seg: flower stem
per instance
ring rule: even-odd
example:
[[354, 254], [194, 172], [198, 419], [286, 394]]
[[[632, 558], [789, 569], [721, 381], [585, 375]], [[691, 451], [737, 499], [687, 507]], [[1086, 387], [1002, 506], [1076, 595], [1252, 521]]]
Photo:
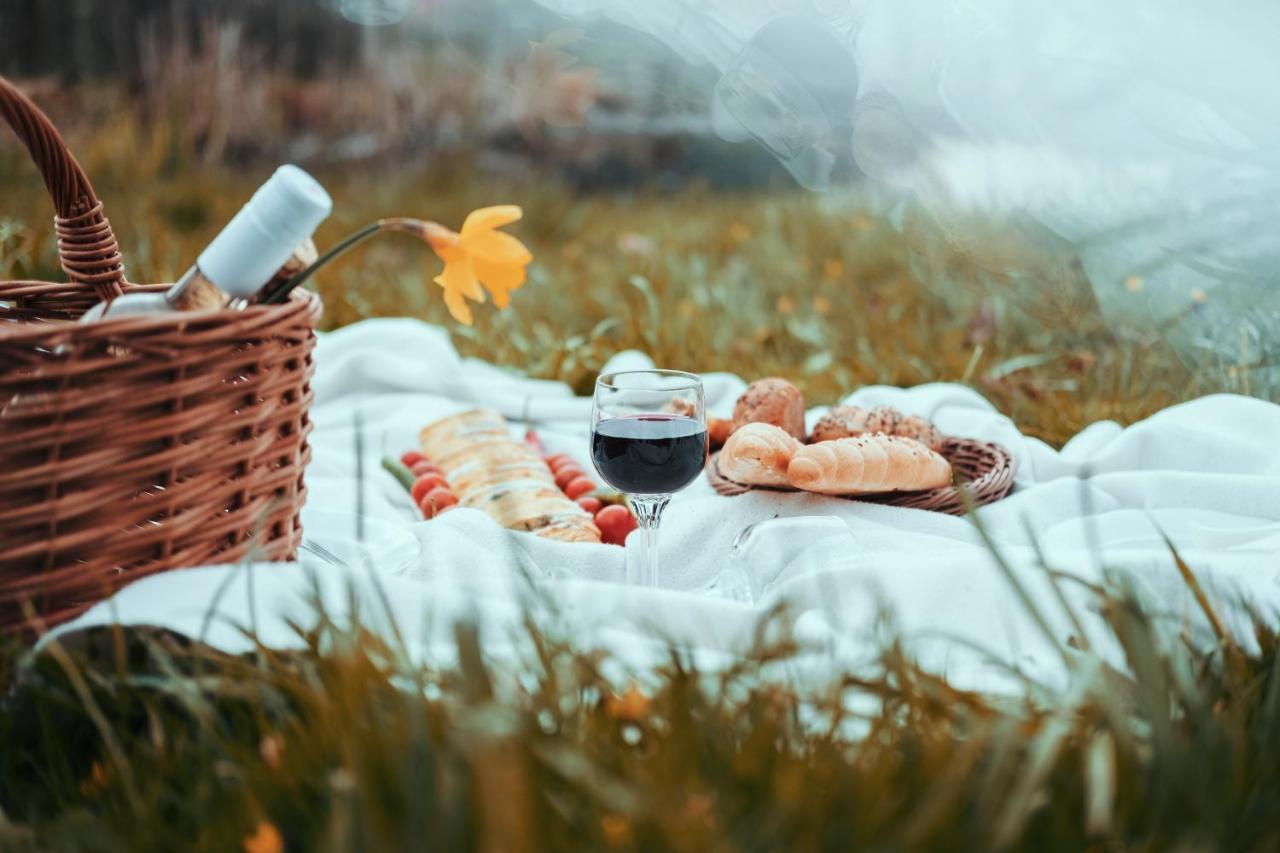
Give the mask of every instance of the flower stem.
[[351, 248], [382, 230], [383, 219], [369, 224], [348, 236], [321, 255], [310, 265], [268, 292], [264, 292], [260, 302], [266, 304], [275, 304], [284, 301], [292, 290], [303, 283], [319, 269]]

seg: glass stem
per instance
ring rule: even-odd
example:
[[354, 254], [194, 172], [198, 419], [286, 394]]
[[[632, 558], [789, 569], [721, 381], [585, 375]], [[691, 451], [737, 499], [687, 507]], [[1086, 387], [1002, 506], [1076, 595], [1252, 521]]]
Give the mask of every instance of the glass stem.
[[659, 574], [658, 535], [661, 514], [670, 500], [670, 495], [631, 496], [631, 505], [636, 517], [641, 535], [641, 551], [639, 565], [639, 585], [653, 587], [657, 587]]

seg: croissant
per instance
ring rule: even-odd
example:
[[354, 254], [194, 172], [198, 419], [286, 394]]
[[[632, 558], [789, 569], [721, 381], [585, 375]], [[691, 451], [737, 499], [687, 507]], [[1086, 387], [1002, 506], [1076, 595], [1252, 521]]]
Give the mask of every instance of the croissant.
[[722, 475], [731, 480], [747, 485], [774, 486], [788, 486], [787, 470], [792, 457], [803, 445], [781, 427], [763, 423], [748, 423], [738, 429], [729, 437], [719, 455], [719, 468]]
[[866, 494], [895, 491], [912, 491], [942, 487], [951, 483], [951, 468], [946, 459], [913, 439], [879, 434], [826, 441], [802, 447], [795, 451], [787, 468], [787, 481], [793, 487], [812, 492], [836, 495]]

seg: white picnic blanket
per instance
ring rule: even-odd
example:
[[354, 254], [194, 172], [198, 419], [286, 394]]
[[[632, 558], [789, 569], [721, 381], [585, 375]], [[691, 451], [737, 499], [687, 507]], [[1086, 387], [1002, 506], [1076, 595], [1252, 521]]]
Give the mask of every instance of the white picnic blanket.
[[[283, 646], [297, 643], [285, 617], [303, 617], [315, 584], [330, 611], [343, 613], [353, 600], [365, 618], [384, 626], [387, 605], [415, 653], [447, 653], [450, 621], [463, 616], [479, 620], [490, 652], [518, 649], [519, 614], [534, 598], [583, 643], [606, 643], [639, 664], [670, 641], [681, 644], [709, 665], [747, 650], [765, 613], [782, 601], [811, 654], [788, 675], [807, 679], [863, 658], [875, 647], [881, 609], [890, 611], [925, 663], [973, 686], [1000, 686], [1006, 665], [1050, 681], [1061, 674], [1059, 644], [1077, 630], [1062, 611], [1038, 559], [1088, 581], [1120, 568], [1166, 610], [1195, 628], [1203, 624], [1170, 556], [1167, 536], [1239, 627], [1244, 605], [1274, 616], [1280, 605], [1280, 406], [1238, 395], [1214, 395], [1170, 408], [1126, 429], [1101, 421], [1077, 434], [1060, 452], [1025, 435], [973, 390], [948, 383], [909, 388], [863, 387], [848, 398], [858, 405], [886, 404], [931, 418], [945, 433], [997, 441], [1010, 449], [1019, 463], [1015, 493], [979, 513], [987, 536], [1046, 620], [1052, 639], [1040, 631], [971, 519], [799, 494], [716, 495], [702, 479], [675, 497], [664, 516], [661, 533], [662, 589], [627, 585], [626, 551], [615, 546], [560, 543], [503, 530], [479, 511], [458, 510], [425, 523], [378, 461], [416, 446], [416, 431], [434, 418], [477, 405], [499, 408], [520, 432], [528, 421], [550, 450], [572, 453], [591, 471], [587, 450], [589, 403], [560, 383], [532, 380], [456, 353], [443, 329], [407, 319], [378, 319], [322, 335], [316, 354], [313, 460], [305, 478], [310, 492], [303, 519], [307, 538], [354, 567], [343, 570], [307, 553], [299, 564], [204, 568], [163, 574], [137, 582], [67, 628], [110, 621], [158, 624], [195, 635], [206, 625], [209, 640], [231, 651], [245, 647], [239, 627], [254, 621], [262, 639]], [[727, 416], [745, 383], [731, 374], [708, 374], [705, 383], [710, 412]], [[1065, 584], [1087, 634], [1098, 629], [1083, 586]], [[647, 356], [630, 351], [608, 366], [648, 366]], [[362, 421], [362, 466], [356, 460], [356, 412]], [[357, 507], [364, 514], [362, 546], [355, 545]]]

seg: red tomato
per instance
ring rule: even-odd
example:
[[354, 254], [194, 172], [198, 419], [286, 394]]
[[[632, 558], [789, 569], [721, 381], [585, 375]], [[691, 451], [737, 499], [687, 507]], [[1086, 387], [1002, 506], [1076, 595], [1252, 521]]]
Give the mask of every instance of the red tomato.
[[609, 505], [602, 508], [595, 516], [595, 524], [600, 529], [602, 536], [602, 541], [608, 544], [623, 545], [629, 532], [637, 528], [638, 523], [627, 507], [620, 505]]
[[430, 519], [456, 507], [457, 501], [456, 496], [445, 487], [437, 487], [424, 494], [418, 505], [425, 518]]
[[575, 459], [566, 454], [561, 454], [559, 457], [548, 463], [549, 467], [556, 473], [567, 467], [580, 467]]
[[596, 489], [596, 483], [584, 475], [576, 478], [563, 487], [564, 494], [571, 499], [576, 499]]
[[424, 460], [425, 458], [423, 454], [417, 451], [410, 450], [402, 454], [400, 458], [401, 463], [407, 467], [412, 469], [415, 464]]
[[558, 488], [563, 490], [574, 480], [585, 476], [585, 472], [579, 467], [575, 465], [573, 466], [566, 466], [555, 473], [555, 482]]
[[447, 488], [447, 483], [441, 475], [437, 474], [427, 474], [418, 478], [411, 490], [411, 496], [415, 502], [420, 502], [425, 494], [436, 488], [443, 487]]
[[417, 478], [428, 474], [438, 474], [442, 475], [441, 469], [428, 461], [423, 459], [410, 466], [410, 470]]
[[565, 453], [556, 453], [544, 457], [544, 462], [554, 470], [558, 464], [561, 464], [566, 461], [571, 461], [571, 457]]
[[428, 505], [432, 506], [437, 514], [446, 508], [457, 504], [457, 499], [453, 492], [446, 487], [438, 487], [426, 493], [421, 501], [421, 505]]
[[602, 507], [602, 502], [597, 498], [589, 495], [585, 495], [577, 498], [576, 502], [581, 508], [594, 516]]

